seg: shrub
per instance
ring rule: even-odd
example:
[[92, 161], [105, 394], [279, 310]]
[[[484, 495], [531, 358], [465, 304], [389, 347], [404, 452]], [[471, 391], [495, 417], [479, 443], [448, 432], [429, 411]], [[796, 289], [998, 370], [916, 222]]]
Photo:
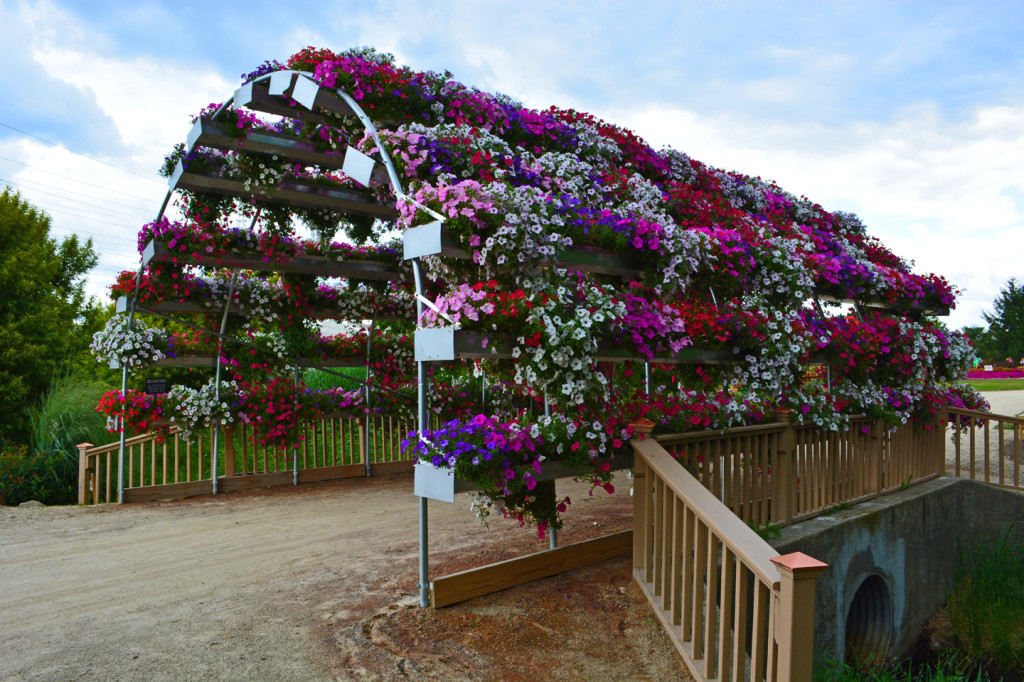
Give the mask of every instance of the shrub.
[[61, 451], [30, 451], [26, 446], [3, 443], [0, 447], [0, 496], [5, 504], [14, 506], [29, 500], [36, 500], [48, 505], [73, 503], [76, 496], [76, 484], [67, 482], [65, 471], [65, 458]]

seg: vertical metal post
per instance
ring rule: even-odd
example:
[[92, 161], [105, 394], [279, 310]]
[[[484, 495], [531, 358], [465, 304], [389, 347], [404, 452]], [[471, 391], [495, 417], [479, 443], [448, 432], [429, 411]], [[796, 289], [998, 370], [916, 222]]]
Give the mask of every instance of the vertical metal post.
[[[554, 549], [558, 547], [557, 530], [553, 527], [549, 529], [549, 548]], [[544, 409], [546, 418], [551, 416], [551, 407], [547, 392], [545, 389], [544, 396]], [[556, 481], [553, 480], [551, 487], [551, 494], [553, 498], [556, 497], [555, 489], [556, 487]]]
[[[429, 583], [429, 566], [428, 509], [427, 498], [421, 496], [419, 500], [420, 577], [420, 607], [426, 607], [430, 605]], [[417, 361], [418, 417], [418, 432], [421, 440], [425, 438], [424, 434], [428, 425], [427, 410], [426, 363], [422, 361]], [[422, 270], [419, 259], [412, 259], [412, 265], [416, 289], [418, 294], [417, 301], [417, 319], [422, 316], [424, 307], [421, 298], [424, 294]]]
[[[125, 483], [124, 479], [125, 461], [125, 450], [126, 438], [124, 413], [122, 412], [120, 419], [119, 449], [118, 466], [118, 503], [121, 504], [124, 500], [124, 491]], [[127, 389], [127, 363], [122, 369], [122, 387], [121, 391], [122, 399], [124, 399]], [[131, 330], [131, 318], [129, 318], [128, 330]], [[121, 408], [124, 409], [124, 404]]]
[[645, 391], [648, 398], [652, 396], [651, 379], [651, 362], [644, 362], [645, 372]]
[[[293, 446], [293, 485], [297, 486], [299, 482], [298, 465], [298, 448], [297, 443]], [[296, 410], [298, 407], [298, 397], [297, 393], [299, 386], [299, 367], [296, 365], [293, 369], [293, 380], [296, 391]]]
[[[124, 414], [120, 420], [120, 430], [118, 464], [118, 504], [124, 503], [124, 494], [125, 482], [124, 477], [126, 438]], [[127, 329], [130, 333], [134, 321], [135, 305], [138, 299], [138, 292], [145, 265], [140, 263], [140, 267], [136, 277], [135, 288], [128, 318]], [[160, 220], [163, 216], [174, 190], [167, 191], [155, 221]], [[122, 399], [124, 399], [127, 391], [127, 364], [122, 369]]]
[[371, 477], [371, 465], [369, 455], [370, 421], [368, 416], [369, 412], [371, 396], [370, 391], [370, 383], [371, 375], [370, 360], [372, 348], [372, 342], [375, 320], [371, 319], [367, 331], [368, 336], [367, 340], [366, 365], [365, 402], [366, 415], [365, 420], [364, 436], [362, 447], [365, 466], [365, 476]]
[[[223, 340], [238, 272], [236, 269], [233, 273], [224, 307], [218, 338], [215, 381], [215, 403], [219, 404], [220, 400], [221, 375], [222, 365]], [[219, 442], [220, 425], [214, 423], [211, 464], [212, 494], [218, 494], [218, 490]]]

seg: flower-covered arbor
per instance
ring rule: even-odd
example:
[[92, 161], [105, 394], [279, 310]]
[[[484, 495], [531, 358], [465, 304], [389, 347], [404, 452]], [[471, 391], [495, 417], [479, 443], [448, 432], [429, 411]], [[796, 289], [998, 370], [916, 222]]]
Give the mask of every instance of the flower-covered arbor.
[[[888, 422], [932, 424], [945, 404], [976, 405], [979, 398], [955, 383], [970, 365], [968, 340], [933, 319], [955, 305], [955, 290], [939, 276], [915, 274], [848, 213], [832, 213], [767, 181], [705, 165], [674, 149], [654, 150], [634, 133], [581, 112], [554, 108], [538, 111], [458, 83], [448, 73], [416, 72], [369, 48], [338, 53], [310, 48], [248, 74], [232, 100], [200, 111], [188, 141], [169, 154], [165, 169], [185, 220], [157, 220], [139, 233], [144, 267], [113, 286], [149, 310], [204, 315], [206, 327], [215, 329], [227, 302], [239, 312], [225, 328], [248, 345], [218, 347], [215, 337], [172, 337], [172, 347], [139, 352], [208, 351], [235, 368], [230, 399], [208, 409], [263, 425], [284, 448], [298, 436], [292, 425], [309, 409], [411, 409], [416, 384], [424, 420], [407, 444], [415, 456], [482, 487], [481, 514], [494, 502], [520, 522], [555, 528], [570, 501], [539, 492], [554, 461], [612, 491], [611, 473], [637, 418], [646, 417], [668, 432], [755, 423], [778, 409], [824, 429], [842, 429], [849, 414], [868, 414]], [[361, 391], [309, 392], [284, 380], [284, 366], [297, 359], [358, 358], [369, 332], [322, 338], [314, 319], [393, 319], [370, 333], [376, 404]], [[177, 397], [176, 415], [202, 415], [205, 402], [192, 394]], [[129, 415], [134, 398], [128, 391], [109, 400], [111, 413]], [[125, 329], [110, 329], [114, 353], [124, 363]], [[314, 239], [297, 237], [296, 220], [310, 229]], [[334, 242], [338, 230], [354, 243]], [[840, 300], [856, 307], [841, 315]]]

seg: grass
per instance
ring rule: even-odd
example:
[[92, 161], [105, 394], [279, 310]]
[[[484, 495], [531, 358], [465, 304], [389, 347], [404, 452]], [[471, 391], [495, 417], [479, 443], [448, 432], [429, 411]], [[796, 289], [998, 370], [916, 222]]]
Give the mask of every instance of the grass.
[[1000, 670], [1017, 671], [1024, 669], [1024, 541], [1013, 539], [1013, 525], [1006, 533], [995, 539], [979, 539], [963, 547], [959, 556], [957, 581], [947, 603], [947, 610], [957, 644], [971, 660], [982, 661]]
[[[303, 380], [309, 388], [320, 390], [339, 387], [346, 390], [353, 390], [361, 387], [366, 380], [366, 369], [361, 367], [345, 367], [341, 368], [335, 368], [330, 372], [317, 369], [306, 369], [303, 373]], [[338, 373], [356, 380], [350, 380], [338, 375]]]
[[898, 662], [879, 667], [864, 668], [834, 661], [827, 661], [814, 667], [813, 682], [988, 682], [991, 678], [982, 671], [972, 672], [973, 665], [958, 652], [948, 652], [933, 664], [915, 665], [909, 661]]
[[1013, 390], [1024, 390], [1024, 378], [1013, 378], [1009, 379], [967, 379], [966, 383], [981, 392], [1006, 391]]
[[[78, 444], [85, 442], [100, 444], [109, 442], [110, 436], [105, 427], [106, 419], [96, 411], [96, 405], [106, 389], [105, 384], [70, 373], [61, 376], [54, 380], [40, 402], [28, 411], [31, 427], [29, 448], [31, 452], [49, 454], [53, 461], [52, 475], [58, 479], [63, 490], [77, 491], [78, 471]], [[59, 499], [46, 499], [47, 504], [74, 502], [73, 493], [58, 495]]]

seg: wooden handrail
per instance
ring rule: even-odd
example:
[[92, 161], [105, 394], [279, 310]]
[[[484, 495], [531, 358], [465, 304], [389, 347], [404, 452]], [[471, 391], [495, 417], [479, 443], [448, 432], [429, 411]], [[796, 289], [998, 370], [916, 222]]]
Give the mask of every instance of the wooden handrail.
[[811, 682], [813, 667], [814, 607], [815, 580], [828, 566], [801, 553], [780, 556], [676, 460], [655, 439], [635, 437], [630, 442], [636, 454], [635, 471], [633, 551], [634, 577], [693, 677], [702, 682], [714, 680], [784, 682]]
[[946, 411], [951, 415], [955, 415], [964, 416], [972, 418], [989, 419], [1007, 423], [1024, 425], [1024, 417], [1011, 416], [994, 414], [995, 413], [949, 407]]
[[778, 586], [779, 572], [771, 560], [779, 554], [755, 532], [720, 502], [703, 485], [681, 466], [653, 439], [645, 439], [640, 441], [633, 440], [634, 448], [677, 495], [689, 501], [692, 505], [695, 513], [707, 526], [715, 531], [738, 557], [767, 585]]
[[783, 431], [787, 425], [775, 422], [770, 423], [732, 427], [716, 430], [708, 430], [671, 434], [655, 435], [655, 439], [664, 445], [674, 445], [680, 443], [696, 441], [703, 441], [740, 435], [749, 435], [773, 433]]

